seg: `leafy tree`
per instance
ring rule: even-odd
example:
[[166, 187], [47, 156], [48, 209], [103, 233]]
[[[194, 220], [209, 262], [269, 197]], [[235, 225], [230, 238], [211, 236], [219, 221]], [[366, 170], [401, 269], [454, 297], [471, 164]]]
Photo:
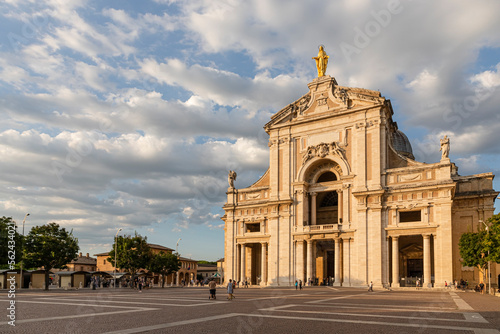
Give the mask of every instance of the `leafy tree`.
[[483, 226], [480, 226], [480, 230], [477, 232], [470, 232], [462, 234], [459, 243], [460, 255], [463, 260], [461, 264], [471, 267], [478, 267], [485, 278], [488, 261], [500, 263], [500, 213], [491, 217], [486, 223], [488, 230]]
[[116, 248], [117, 256], [116, 268], [124, 269], [130, 273], [133, 279], [139, 269], [147, 268], [152, 256], [151, 250], [147, 242], [147, 238], [137, 234], [137, 231], [134, 236], [119, 236], [117, 239], [117, 247], [113, 246], [112, 250], [109, 252], [109, 256], [107, 260], [114, 264], [115, 262], [115, 250]]
[[[22, 235], [17, 232], [17, 226], [15, 222], [11, 217], [7, 217], [3, 216], [0, 220], [0, 269], [13, 269], [19, 267], [19, 264], [22, 258], [23, 240]], [[13, 265], [9, 265], [10, 262]]]
[[199, 263], [197, 264], [208, 264], [215, 265], [218, 263], [214, 261], [210, 261], [202, 260], [197, 262]]
[[177, 254], [166, 253], [164, 252], [160, 252], [152, 257], [147, 269], [155, 273], [159, 273], [162, 277], [162, 289], [164, 286], [166, 281], [166, 277], [171, 274], [176, 272], [180, 269], [181, 265], [181, 261], [179, 259]]
[[50, 224], [33, 227], [26, 237], [25, 244], [25, 258], [24, 263], [27, 268], [31, 267], [38, 268], [42, 267], [45, 271], [45, 290], [49, 289], [49, 271], [54, 268], [64, 269], [68, 263], [77, 258], [79, 248], [78, 243], [78, 239], [72, 235], [72, 231], [68, 232], [65, 228], [61, 228], [57, 223], [51, 223]]

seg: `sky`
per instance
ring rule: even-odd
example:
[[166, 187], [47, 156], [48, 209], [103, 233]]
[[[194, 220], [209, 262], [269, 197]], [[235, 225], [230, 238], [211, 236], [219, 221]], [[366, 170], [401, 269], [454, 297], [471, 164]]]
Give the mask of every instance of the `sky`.
[[[245, 188], [257, 180], [268, 169], [268, 137], [263, 128], [273, 114], [308, 92], [307, 84], [317, 76], [314, 59], [321, 44], [330, 57], [326, 74], [334, 76], [340, 85], [378, 90], [393, 103], [394, 120], [411, 141], [416, 160], [431, 163], [440, 161], [439, 139], [448, 134], [451, 142], [450, 159], [457, 164], [461, 175], [500, 171], [500, 1], [462, 1], [376, 1], [192, 0], [97, 1], [75, 0], [3, 0], [0, 7], [0, 214], [21, 222], [27, 212], [25, 232], [34, 226], [54, 222], [74, 232], [83, 253], [94, 254], [111, 250], [116, 233], [145, 235], [149, 242], [177, 249], [183, 256], [212, 262], [224, 256], [223, 206], [226, 199], [228, 170], [237, 170], [236, 188]], [[493, 188], [500, 190], [498, 177]]]

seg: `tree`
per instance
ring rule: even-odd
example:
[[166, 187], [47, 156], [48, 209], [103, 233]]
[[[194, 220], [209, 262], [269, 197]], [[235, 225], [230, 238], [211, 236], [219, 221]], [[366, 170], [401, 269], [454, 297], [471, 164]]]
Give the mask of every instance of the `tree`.
[[151, 250], [147, 242], [147, 238], [137, 234], [137, 231], [134, 236], [119, 236], [117, 239], [117, 247], [113, 246], [112, 250], [109, 252], [107, 260], [114, 264], [115, 262], [115, 249], [117, 250], [118, 258], [117, 256], [116, 268], [124, 269], [130, 273], [133, 279], [138, 270], [147, 268], [152, 256]]
[[162, 276], [162, 289], [166, 281], [166, 277], [171, 274], [176, 272], [180, 269], [181, 265], [178, 255], [164, 252], [160, 252], [152, 257], [152, 258], [147, 269]]
[[463, 266], [478, 267], [485, 278], [486, 274], [486, 269], [489, 261], [493, 262], [500, 263], [500, 214], [497, 214], [488, 219], [486, 223], [488, 230], [486, 230], [485, 226], [480, 226], [478, 232], [470, 232], [462, 234], [459, 243], [460, 254]]
[[18, 267], [20, 262], [22, 258], [23, 240], [22, 236], [17, 231], [17, 226], [15, 222], [11, 217], [7, 217], [3, 216], [0, 220], [0, 269], [13, 269]]
[[25, 267], [29, 267], [38, 268], [42, 267], [45, 271], [45, 290], [49, 289], [49, 271], [54, 268], [65, 269], [67, 264], [76, 259], [79, 250], [78, 239], [73, 236], [72, 232], [68, 232], [65, 228], [61, 228], [57, 223], [51, 223], [46, 225], [33, 227], [26, 237], [25, 244]]

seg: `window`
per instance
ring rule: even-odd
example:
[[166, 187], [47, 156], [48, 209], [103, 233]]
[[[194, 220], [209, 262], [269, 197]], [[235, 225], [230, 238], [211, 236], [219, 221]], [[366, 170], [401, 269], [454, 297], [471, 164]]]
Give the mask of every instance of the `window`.
[[103, 260], [103, 264], [106, 264], [106, 260]]
[[413, 211], [406, 211], [398, 213], [400, 214], [399, 220], [401, 223], [410, 222], [420, 222], [421, 220], [421, 210], [417, 210]]
[[329, 207], [338, 206], [338, 195], [336, 191], [332, 191], [332, 192], [327, 193], [321, 202], [320, 207], [321, 208], [325, 207]]
[[328, 171], [324, 173], [318, 178], [317, 183], [333, 181], [336, 181], [337, 179], [336, 175], [332, 172], [330, 171]]
[[247, 223], [246, 226], [246, 232], [249, 233], [256, 232], [260, 232], [260, 223]]

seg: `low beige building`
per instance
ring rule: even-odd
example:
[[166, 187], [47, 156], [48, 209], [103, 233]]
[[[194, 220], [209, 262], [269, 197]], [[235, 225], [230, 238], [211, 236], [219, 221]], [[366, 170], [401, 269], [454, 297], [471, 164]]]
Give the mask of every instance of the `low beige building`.
[[[195, 280], [197, 275], [197, 269], [198, 265], [196, 260], [188, 259], [189, 258], [179, 257], [181, 264], [180, 269], [175, 273], [168, 276], [167, 279], [166, 284], [180, 285], [183, 281], [187, 285], [191, 280]], [[115, 269], [114, 264], [108, 260], [109, 252], [94, 254], [97, 258], [97, 270], [104, 272], [113, 272]], [[157, 254], [161, 252], [172, 254], [174, 250], [170, 248], [161, 245], [148, 243], [149, 246], [153, 254]], [[160, 278], [158, 274], [154, 274], [153, 276], [155, 284], [160, 283]], [[117, 269], [116, 272], [125, 272], [125, 269]], [[142, 273], [147, 273], [147, 270], [144, 269], [139, 271]]]
[[[492, 188], [493, 173], [464, 176], [459, 175], [457, 166], [449, 159], [450, 141], [446, 136], [434, 148], [441, 151], [441, 160], [431, 164], [415, 161], [410, 142], [394, 120], [391, 102], [377, 91], [341, 86], [331, 76], [320, 76], [308, 84], [308, 92], [276, 113], [264, 127], [269, 136], [269, 168], [259, 180], [247, 188], [235, 189], [236, 172], [230, 171], [228, 179], [227, 201], [224, 206], [225, 238], [224, 280], [250, 281], [254, 284], [277, 286], [291, 286], [296, 280], [331, 283], [337, 286], [365, 286], [371, 282], [376, 286], [399, 286], [420, 279], [424, 286], [443, 287], [446, 282], [463, 279], [472, 284], [481, 280], [477, 268], [462, 267], [457, 243], [462, 233], [476, 230], [494, 213], [494, 202], [498, 192]], [[498, 264], [492, 267], [492, 283], [496, 283]]]

